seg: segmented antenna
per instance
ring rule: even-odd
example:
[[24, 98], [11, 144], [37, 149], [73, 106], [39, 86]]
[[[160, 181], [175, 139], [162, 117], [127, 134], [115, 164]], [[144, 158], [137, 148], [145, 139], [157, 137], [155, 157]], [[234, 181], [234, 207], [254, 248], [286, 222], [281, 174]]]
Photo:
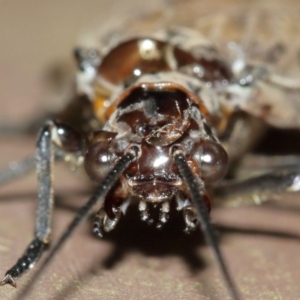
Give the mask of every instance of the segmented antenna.
[[106, 195], [116, 182], [120, 176], [125, 170], [131, 162], [135, 160], [137, 156], [137, 152], [136, 149], [132, 149], [120, 159], [113, 168], [108, 174], [96, 191], [86, 204], [79, 209], [75, 217], [61, 236], [55, 246], [50, 251], [48, 255], [32, 278], [29, 284], [22, 290], [21, 290], [17, 299], [25, 299], [25, 296], [27, 296], [32, 286], [43, 272], [52, 259], [62, 247], [63, 245], [81, 222], [88, 214], [94, 205], [101, 199]]
[[193, 174], [188, 165], [184, 156], [180, 150], [175, 150], [173, 154], [175, 162], [178, 168], [181, 175], [182, 176], [189, 191], [191, 199], [195, 207], [197, 212], [201, 230], [204, 231], [205, 236], [208, 242], [212, 248], [219, 265], [222, 274], [227, 285], [228, 290], [233, 300], [239, 300], [241, 299], [236, 288], [227, 268], [223, 257], [220, 250], [217, 239], [215, 230], [213, 226], [209, 215], [203, 198], [199, 192], [200, 188], [196, 178]]

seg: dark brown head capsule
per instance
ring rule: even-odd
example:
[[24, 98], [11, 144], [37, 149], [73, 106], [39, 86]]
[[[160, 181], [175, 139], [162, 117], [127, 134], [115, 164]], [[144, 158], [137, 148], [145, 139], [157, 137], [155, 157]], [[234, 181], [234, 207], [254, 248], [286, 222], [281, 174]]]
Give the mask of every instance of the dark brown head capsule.
[[105, 132], [100, 133], [100, 137], [96, 135], [86, 155], [85, 161], [86, 171], [93, 180], [100, 182], [107, 169], [115, 163], [118, 158], [124, 155], [124, 151], [133, 145], [138, 145], [141, 153], [138, 159], [130, 165], [123, 175], [121, 181], [127, 192], [143, 200], [151, 202], [160, 202], [170, 199], [180, 190], [186, 195], [185, 185], [173, 160], [172, 153], [172, 147], [178, 144], [183, 150], [189, 163], [193, 166], [193, 172], [205, 181], [213, 182], [222, 178], [227, 170], [227, 156], [225, 150], [217, 143], [215, 138], [207, 133], [204, 128], [205, 119], [198, 106], [189, 95], [188, 91], [175, 85], [165, 85], [159, 84], [141, 84], [128, 90], [121, 96], [122, 100], [118, 103], [117, 108], [104, 127]]

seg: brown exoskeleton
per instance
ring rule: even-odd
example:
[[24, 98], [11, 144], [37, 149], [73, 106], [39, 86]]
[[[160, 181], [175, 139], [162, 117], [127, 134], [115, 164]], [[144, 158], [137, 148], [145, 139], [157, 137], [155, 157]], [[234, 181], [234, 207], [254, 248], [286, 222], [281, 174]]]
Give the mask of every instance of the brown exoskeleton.
[[[225, 60], [217, 49], [203, 39], [196, 31], [178, 27], [139, 37], [130, 38], [111, 46], [103, 57], [94, 49], [78, 49], [75, 54], [79, 66], [78, 79], [78, 95], [70, 107], [55, 120], [47, 122], [40, 133], [36, 158], [39, 177], [38, 210], [35, 238], [19, 261], [6, 274], [2, 282], [15, 285], [15, 279], [35, 264], [49, 242], [52, 200], [51, 170], [54, 158], [60, 159], [73, 158], [78, 165], [83, 165], [89, 177], [100, 185], [96, 193], [82, 209], [46, 260], [46, 264], [94, 204], [105, 197], [95, 218], [94, 232], [100, 236], [114, 228], [125, 213], [131, 200], [137, 200], [142, 220], [152, 223], [154, 218], [149, 214], [148, 205], [156, 205], [160, 212], [156, 225], [160, 227], [167, 222], [170, 202], [175, 200], [178, 210], [182, 210], [187, 233], [201, 225], [212, 245], [231, 294], [234, 299], [239, 297], [227, 271], [209, 219], [210, 197], [223, 202], [233, 203], [255, 201], [254, 196], [264, 202], [275, 191], [299, 191], [299, 172], [293, 169], [281, 170], [242, 182], [218, 183], [225, 175], [229, 166], [233, 165], [254, 143], [260, 136], [256, 133], [264, 126], [260, 120], [275, 126], [294, 128], [299, 127], [298, 102], [292, 100], [298, 89], [298, 81], [280, 78], [263, 65], [250, 63], [246, 59], [238, 57], [234, 60]], [[35, 164], [31, 158], [18, 168], [1, 173], [2, 183], [9, 177], [15, 177]], [[282, 109], [283, 105], [286, 117], [277, 118]], [[67, 115], [72, 110], [72, 119]], [[291, 101], [286, 105], [286, 98]], [[228, 47], [238, 47], [232, 44]]]

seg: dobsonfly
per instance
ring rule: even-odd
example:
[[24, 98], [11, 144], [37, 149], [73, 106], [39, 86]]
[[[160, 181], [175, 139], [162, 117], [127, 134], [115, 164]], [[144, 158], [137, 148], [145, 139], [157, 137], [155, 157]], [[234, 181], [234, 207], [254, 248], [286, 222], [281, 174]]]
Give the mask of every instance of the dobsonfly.
[[[97, 208], [93, 230], [99, 237], [114, 229], [129, 209], [129, 204], [136, 201], [142, 220], [161, 229], [168, 221], [171, 203], [182, 213], [187, 234], [200, 226], [212, 246], [231, 299], [241, 299], [219, 249], [216, 235], [208, 215], [212, 199], [214, 205], [232, 205], [255, 204], [270, 200], [282, 192], [299, 190], [299, 165], [285, 165], [278, 167], [277, 160], [271, 160], [271, 168], [267, 173], [237, 181], [240, 160], [262, 138], [266, 124], [280, 128], [299, 129], [299, 96], [300, 80], [294, 76], [299, 74], [299, 48], [297, 37], [300, 31], [294, 19], [280, 13], [280, 8], [268, 5], [227, 8], [229, 2], [223, 4], [224, 11], [207, 16], [204, 7], [195, 0], [185, 3], [176, 3], [160, 14], [138, 21], [106, 39], [105, 46], [97, 48], [79, 48], [74, 52], [78, 67], [76, 90], [72, 103], [53, 120], [47, 121], [40, 131], [35, 159], [30, 158], [0, 173], [1, 183], [23, 175], [37, 164], [39, 191], [35, 237], [20, 260], [5, 275], [1, 283], [15, 285], [16, 279], [35, 264], [50, 242], [53, 194], [51, 177], [54, 160], [71, 161], [76, 167], [83, 166], [88, 176], [99, 185], [87, 204], [80, 209], [76, 217], [57, 243], [50, 247], [50, 252], [34, 277], [34, 281], [84, 217], [90, 213], [93, 203]], [[227, 173], [229, 165], [231, 180], [221, 180]]]

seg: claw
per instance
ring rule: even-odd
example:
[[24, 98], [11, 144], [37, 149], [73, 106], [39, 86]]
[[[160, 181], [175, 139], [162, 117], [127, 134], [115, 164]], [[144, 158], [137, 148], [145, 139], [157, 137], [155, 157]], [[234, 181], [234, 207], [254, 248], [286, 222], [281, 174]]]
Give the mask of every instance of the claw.
[[9, 284], [15, 288], [17, 287], [17, 285], [15, 280], [10, 274], [6, 274], [5, 276], [0, 283], [0, 285], [2, 285]]

